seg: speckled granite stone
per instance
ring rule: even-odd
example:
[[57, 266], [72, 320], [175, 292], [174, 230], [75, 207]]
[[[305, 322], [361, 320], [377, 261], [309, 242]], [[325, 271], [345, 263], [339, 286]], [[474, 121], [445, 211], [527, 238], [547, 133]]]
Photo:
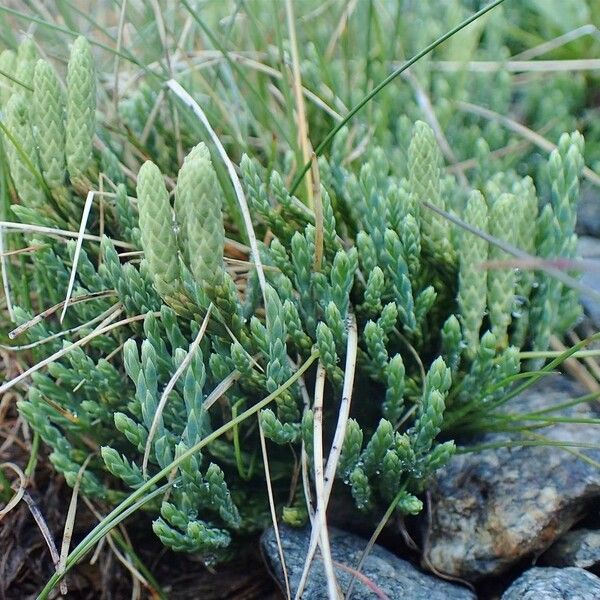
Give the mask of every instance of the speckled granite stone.
[[562, 569], [549, 567], [545, 568], [536, 567], [527, 571], [513, 583], [503, 595], [501, 600], [598, 600], [600, 596], [600, 578], [582, 569], [571, 567]]
[[571, 566], [585, 568], [592, 568], [600, 565], [600, 531], [596, 530], [583, 529], [579, 529], [568, 532], [563, 536], [546, 552], [541, 557], [540, 562], [549, 565], [559, 567]]
[[[466, 588], [453, 584], [424, 573], [408, 562], [397, 557], [380, 546], [375, 545], [364, 564], [362, 574], [369, 580], [368, 584], [358, 579], [355, 583], [352, 594], [352, 600], [370, 600], [386, 598], [392, 600], [475, 600], [475, 596]], [[351, 578], [348, 568], [355, 568], [367, 543], [363, 538], [331, 527], [329, 533], [333, 560], [338, 563], [335, 567], [336, 575], [342, 591], [346, 592]], [[281, 525], [280, 532], [286, 566], [293, 596], [297, 590], [309, 545], [310, 529], [293, 529]], [[307, 584], [302, 596], [303, 600], [325, 600], [328, 596], [322, 561], [318, 553], [313, 561]], [[283, 573], [273, 528], [264, 533], [261, 539], [261, 547], [268, 567], [279, 584], [284, 589]]]
[[[535, 447], [529, 446], [497, 449], [455, 456], [444, 470], [439, 473], [431, 488], [431, 524], [425, 544], [427, 560], [438, 571], [469, 580], [500, 573], [521, 559], [542, 552], [574, 525], [592, 498], [600, 497], [600, 470], [571, 453], [557, 447]], [[584, 395], [585, 391], [565, 376], [546, 377], [532, 389], [511, 401], [510, 412], [530, 411], [548, 407]], [[600, 444], [600, 427], [591, 424], [559, 423], [538, 432], [553, 440]], [[559, 413], [573, 417], [596, 417], [588, 405], [582, 404]], [[580, 450], [599, 462], [600, 450]], [[503, 436], [494, 434], [483, 438], [484, 443], [502, 440]]]

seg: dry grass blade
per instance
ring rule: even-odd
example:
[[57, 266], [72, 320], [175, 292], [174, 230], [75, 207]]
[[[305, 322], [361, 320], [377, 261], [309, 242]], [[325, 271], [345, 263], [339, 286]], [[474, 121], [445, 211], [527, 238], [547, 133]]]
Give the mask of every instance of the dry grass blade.
[[[520, 135], [547, 152], [552, 152], [557, 146], [542, 136], [527, 127], [508, 117], [483, 107], [468, 102], [458, 101], [457, 106], [463, 111], [480, 116], [487, 119], [497, 121], [510, 130]], [[600, 186], [600, 176], [587, 166], [584, 166], [582, 174], [585, 178], [596, 186]]]
[[[293, 5], [291, 0], [285, 0], [286, 16], [289, 38], [293, 80], [292, 85], [296, 110], [296, 118], [298, 129], [298, 134], [300, 146], [302, 151], [303, 163], [307, 163], [310, 159], [312, 154], [310, 145], [308, 125], [302, 90], [300, 63], [296, 34]], [[313, 209], [313, 191], [312, 170], [309, 170], [306, 175], [306, 180], [307, 202], [309, 208]]]
[[119, 119], [118, 103], [119, 105], [119, 75], [120, 53], [123, 39], [123, 35], [125, 20], [125, 16], [127, 5], [127, 0], [123, 0], [122, 3], [119, 18], [117, 37], [117, 44], [114, 62], [113, 75], [113, 107], [115, 118]]
[[521, 60], [528, 60], [544, 54], [556, 49], [579, 38], [590, 34], [600, 40], [600, 31], [597, 26], [590, 23], [581, 26], [532, 48], [526, 50], [511, 57], [512, 61]]
[[305, 23], [316, 18], [321, 16], [333, 7], [337, 2], [337, 0], [326, 0], [318, 5], [315, 9], [299, 18], [301, 22]]
[[203, 402], [203, 410], [209, 410], [215, 402], [227, 392], [240, 377], [241, 373], [235, 369], [224, 379], [220, 382]]
[[[140, 584], [150, 591], [152, 591], [152, 589], [148, 582], [135, 566], [126, 558], [116, 546], [110, 534], [106, 539], [109, 546], [112, 552], [120, 563], [129, 571], [132, 577], [132, 599], [141, 598]], [[156, 594], [151, 595], [155, 596]]]
[[[311, 494], [308, 459], [308, 456], [304, 439], [302, 439], [301, 448], [301, 470], [304, 496], [307, 510], [312, 527], [314, 527], [314, 508]], [[298, 381], [299, 388], [303, 399], [304, 411], [308, 410], [310, 405], [310, 400], [304, 379], [300, 378]], [[297, 368], [297, 365], [291, 361], [293, 367]]]
[[[140, 572], [119, 550], [113, 540], [113, 534], [112, 532], [98, 544], [97, 551], [101, 551], [103, 542], [106, 540], [112, 551], [117, 558], [132, 575], [134, 581], [137, 581], [146, 587], [152, 594], [152, 598], [157, 597], [161, 597], [160, 594], [156, 594], [156, 590], [152, 587], [148, 581]], [[84, 496], [83, 499], [88, 508], [98, 521], [102, 521], [103, 517], [88, 498]], [[93, 557], [89, 564], [93, 564], [94, 559]]]
[[[313, 528], [317, 528], [321, 544], [322, 556], [327, 583], [329, 600], [338, 600], [341, 596], [333, 565], [326, 518], [327, 501], [326, 496], [324, 473], [323, 438], [323, 411], [324, 389], [326, 377], [326, 372], [321, 362], [319, 362], [316, 377], [313, 409], [314, 413], [314, 468], [315, 490], [317, 506]], [[305, 567], [307, 575], [310, 569], [310, 562], [307, 559]], [[296, 597], [301, 598], [300, 586]]]
[[140, 137], [140, 144], [146, 144], [149, 136], [153, 128], [161, 107], [166, 95], [164, 90], [162, 88], [157, 96], [153, 107], [149, 114]]
[[336, 580], [331, 553], [326, 518], [327, 499], [324, 479], [322, 427], [323, 417], [323, 401], [326, 372], [321, 362], [319, 362], [316, 376], [313, 408], [314, 418], [314, 472], [316, 499], [317, 506], [312, 523], [310, 546], [305, 561], [303, 570], [294, 599], [299, 600], [302, 596], [307, 580], [318, 541], [320, 544], [328, 587], [329, 598], [335, 600], [340, 597], [339, 587]]
[[40, 249], [44, 248], [46, 246], [43, 244], [32, 244], [32, 245], [25, 247], [7, 251], [0, 253], [1, 256], [6, 257], [17, 256], [25, 254], [29, 254], [35, 252]]
[[175, 50], [173, 54], [173, 63], [176, 63], [182, 53], [182, 49], [189, 35], [193, 28], [193, 19], [192, 15], [188, 15], [183, 28], [175, 46]]
[[347, 319], [347, 337], [346, 358], [342, 391], [342, 395], [335, 432], [327, 462], [325, 477], [326, 490], [325, 491], [326, 507], [330, 497], [341, 452], [350, 410], [353, 390], [358, 348], [358, 333], [356, 319], [353, 313], [349, 312]]
[[[61, 358], [76, 348], [84, 346], [93, 339], [99, 336], [108, 333], [113, 330], [133, 322], [144, 320], [148, 315], [136, 315], [116, 322], [100, 329], [98, 329], [81, 339], [49, 356], [0, 386], [0, 394], [4, 393], [29, 377], [34, 373]], [[160, 317], [160, 312], [150, 313]]]
[[[0, 227], [4, 227], [8, 231], [22, 231], [28, 233], [38, 233], [51, 235], [60, 238], [68, 238], [77, 239], [81, 233], [62, 229], [23, 223], [7, 221], [0, 221]], [[120, 240], [112, 239], [111, 241], [115, 246], [131, 250], [135, 249], [134, 245]], [[101, 237], [89, 234], [83, 234], [82, 238], [86, 240], [97, 242], [101, 242]]]
[[[10, 339], [14, 339], [53, 314], [66, 302], [64, 301], [49, 308], [35, 316], [31, 319], [9, 332], [8, 336]], [[117, 293], [113, 290], [108, 290], [100, 292], [95, 292], [76, 297], [71, 303], [74, 304], [112, 296]]]
[[[600, 366], [597, 361], [597, 357], [600, 356], [600, 351], [596, 350], [589, 351], [583, 351], [583, 356], [579, 353], [574, 353], [573, 358], [582, 358], [586, 364], [588, 369], [593, 375], [598, 382], [600, 382]], [[581, 338], [573, 331], [567, 332], [567, 338], [572, 345], [578, 344], [582, 342]]]
[[[265, 65], [255, 60], [239, 54], [232, 53], [232, 59], [241, 64], [262, 72], [271, 76], [277, 79], [282, 79], [283, 75], [275, 69], [267, 65]], [[339, 122], [343, 119], [342, 115], [329, 105], [319, 96], [304, 86], [301, 88], [303, 94], [316, 106], [320, 108], [335, 120]], [[339, 98], [335, 100], [345, 108], [345, 107]], [[223, 60], [221, 57], [219, 60]]]
[[334, 565], [341, 570], [349, 573], [355, 578], [361, 582], [381, 600], [391, 600], [374, 582], [363, 574], [342, 563], [334, 561]]
[[173, 390], [177, 382], [190, 364], [205, 334], [211, 315], [213, 304], [211, 303], [208, 308], [202, 323], [198, 334], [190, 346], [187, 354], [167, 384], [162, 394], [155, 413], [153, 419], [148, 435], [145, 447], [142, 465], [142, 471], [145, 478], [147, 477], [147, 467], [153, 440], [161, 420], [163, 411], [169, 396]]
[[403, 487], [390, 504], [384, 515], [378, 524], [367, 544], [362, 554], [351, 580], [344, 600], [350, 600], [351, 598], [354, 585], [361, 571], [365, 561], [385, 525], [389, 520], [393, 513], [404, 491]]
[[337, 43], [347, 26], [348, 20], [356, 8], [359, 0], [350, 0], [347, 4], [335, 29], [332, 35], [324, 55], [329, 61], [332, 57]]
[[[151, 0], [150, 2], [154, 15], [155, 24], [156, 24], [169, 76], [172, 80], [174, 74], [168, 46], [167, 30], [163, 16], [163, 12], [158, 1], [159, 0]], [[182, 164], [184, 159], [183, 146], [181, 136], [180, 122], [179, 115], [175, 106], [171, 106], [171, 115], [173, 123], [174, 132], [178, 164]]]
[[85, 231], [94, 198], [95, 193], [92, 189], [87, 195], [84, 206], [73, 259], [73, 263], [71, 271], [66, 295], [59, 321], [62, 323], [65, 315], [72, 292], [74, 286], [78, 262], [83, 242], [83, 235]]
[[0, 264], [3, 289], [9, 315], [11, 321], [14, 321], [14, 311], [11, 298], [10, 285], [8, 275], [8, 264], [7, 255], [4, 249], [4, 228], [0, 225]]
[[500, 260], [487, 261], [480, 264], [480, 269], [497, 269], [516, 268], [525, 270], [528, 269], [540, 269], [544, 267], [549, 267], [564, 270], [570, 270], [592, 272], [596, 272], [600, 271], [600, 261], [596, 259], [572, 259], [566, 258], [546, 259], [533, 257], [531, 260], [518, 259]]
[[19, 478], [19, 487], [11, 499], [9, 500], [4, 508], [0, 509], [0, 521], [20, 502], [24, 495], [27, 484], [27, 478], [19, 466], [11, 462], [5, 462], [0, 465], [0, 469], [8, 468], [15, 472]]
[[[41, 533], [49, 549], [55, 567], [58, 566], [60, 559], [58, 551], [51, 532], [41, 512], [32, 497], [25, 491], [23, 495], [23, 499], [26, 503]], [[64, 579], [61, 579], [60, 584], [60, 590], [61, 594], [66, 595], [68, 591], [66, 583]]]
[[317, 158], [313, 151], [312, 156], [312, 165], [311, 172], [314, 185], [313, 205], [315, 220], [315, 251], [313, 269], [320, 272], [324, 249], [324, 219], [322, 198], [320, 181], [320, 177]]
[[[575, 379], [579, 382], [592, 393], [600, 391], [600, 385], [598, 382], [576, 358], [570, 357], [563, 362], [561, 366]], [[550, 339], [550, 346], [552, 350], [564, 353], [567, 349], [560, 339], [553, 335]]]
[[124, 307], [118, 303], [115, 307], [114, 312], [108, 312], [108, 315], [94, 328], [93, 332], [98, 332], [96, 331], [103, 329], [107, 325], [115, 320], [120, 314], [124, 312]]
[[277, 515], [272, 488], [266, 442], [260, 419], [260, 412], [257, 417], [262, 455], [270, 510], [273, 527], [283, 572], [286, 591], [286, 596], [287, 600], [291, 600], [291, 593], [288, 574], [277, 520]]
[[[232, 61], [239, 64], [270, 76], [277, 80], [281, 80], [285, 77], [281, 72], [270, 66], [253, 59], [239, 52], [231, 52], [229, 55]], [[302, 85], [302, 92], [306, 98], [338, 122], [343, 120], [342, 115], [338, 112], [314, 92]], [[194, 65], [185, 69], [178, 70], [178, 74], [184, 74], [189, 71], [203, 69], [226, 60], [220, 52], [212, 52], [207, 50], [203, 52], [212, 57], [208, 60], [203, 59], [201, 62], [191, 61]], [[348, 110], [340, 99], [335, 96], [335, 100], [341, 110]]]
[[[525, 151], [532, 143], [528, 140], [522, 140], [515, 143], [511, 143], [507, 145], [490, 152], [490, 158], [500, 158], [515, 153]], [[455, 164], [448, 165], [446, 168], [447, 171], [452, 172], [463, 171], [476, 168], [479, 164], [477, 158], [470, 158]]]
[[464, 70], [482, 73], [496, 72], [501, 70], [517, 73], [522, 73], [539, 72], [543, 73], [552, 72], [562, 72], [591, 71], [600, 70], [600, 59], [565, 59], [561, 60], [543, 60], [529, 61], [521, 60], [517, 61], [513, 60], [507, 61], [471, 61], [466, 63], [458, 61], [437, 61], [431, 63], [432, 69], [444, 72], [452, 72]]
[[[121, 161], [118, 161], [121, 169], [130, 180], [135, 184], [137, 181], [137, 174], [135, 173]], [[97, 136], [96, 136], [93, 143], [96, 148], [101, 151], [105, 151], [109, 149], [103, 141]], [[129, 243], [128, 247], [133, 248], [134, 246]], [[118, 245], [113, 238], [112, 240], [115, 245]], [[169, 182], [168, 178], [165, 179]]]
[[[55, 339], [69, 335], [86, 328], [100, 321], [116, 318], [123, 310], [122, 305], [116, 304], [89, 321], [75, 327], [56, 333], [32, 343], [16, 346], [9, 346], [0, 344], [0, 348], [12, 351], [22, 351], [31, 349], [47, 343]], [[99, 327], [103, 327], [102, 323]], [[106, 360], [109, 360], [108, 355]]]
[[[494, 237], [483, 231], [465, 222], [456, 216], [434, 205], [427, 201], [422, 201], [423, 206], [435, 212], [449, 221], [496, 246], [507, 253], [529, 262], [535, 262], [537, 259], [516, 247], [504, 241]], [[596, 301], [600, 301], [600, 293], [593, 289], [585, 285], [562, 271], [543, 262], [539, 263], [539, 268], [558, 280], [565, 285], [580, 292]]]
[[[326, 511], [331, 494], [345, 434], [351, 403], [356, 365], [358, 346], [358, 331], [355, 317], [353, 313], [349, 311], [347, 327], [348, 339], [347, 338], [346, 358], [342, 396], [334, 437], [328, 458], [324, 478], [324, 510]], [[320, 526], [317, 521], [312, 530], [304, 570], [297, 593], [302, 593], [313, 557], [317, 547], [317, 543], [320, 538], [319, 531]], [[319, 512], [319, 507], [317, 507], [317, 515]]]
[[83, 475], [93, 455], [90, 454], [81, 466], [77, 474], [76, 480], [73, 488], [70, 502], [65, 522], [61, 547], [60, 555], [57, 567], [57, 571], [61, 573], [65, 573], [66, 562], [73, 533], [77, 508], [79, 489]]

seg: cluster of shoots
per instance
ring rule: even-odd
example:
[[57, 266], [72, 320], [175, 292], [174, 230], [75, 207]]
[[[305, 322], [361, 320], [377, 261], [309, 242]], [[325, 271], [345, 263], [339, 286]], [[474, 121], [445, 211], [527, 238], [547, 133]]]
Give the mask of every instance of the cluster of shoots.
[[[52, 465], [84, 495], [114, 504], [141, 489], [153, 497], [144, 507], [154, 515], [153, 530], [165, 545], [175, 550], [200, 553], [208, 563], [230, 556], [232, 540], [270, 524], [270, 500], [278, 516], [294, 526], [308, 522], [312, 499], [326, 469], [325, 492], [350, 497], [359, 512], [393, 504], [403, 514], [418, 514], [429, 478], [454, 454], [457, 435], [485, 419], [501, 403], [520, 368], [519, 351], [525, 347], [545, 351], [551, 335], [567, 330], [580, 316], [577, 294], [549, 275], [513, 267], [510, 248], [545, 258], [575, 256], [575, 220], [583, 151], [581, 134], [564, 134], [545, 165], [547, 197], [539, 198], [534, 181], [511, 170], [491, 173], [472, 188], [447, 173], [431, 126], [417, 120], [399, 154], [373, 144], [357, 161], [348, 162], [352, 141], [344, 128], [335, 139], [330, 152], [315, 164], [320, 180], [310, 204], [290, 191], [290, 174], [265, 164], [260, 155], [240, 159], [241, 186], [252, 220], [252, 234], [246, 230], [218, 153], [202, 142], [191, 145], [176, 174], [147, 160], [132, 179], [96, 122], [96, 76], [89, 44], [81, 37], [73, 43], [65, 85], [28, 40], [14, 53], [0, 55], [0, 67], [16, 81], [2, 87], [2, 150], [9, 162], [1, 177], [9, 184], [13, 217], [26, 225], [77, 231], [89, 190], [101, 190], [87, 220], [87, 231], [100, 233], [100, 238], [65, 241], [31, 230], [20, 269], [8, 268], [12, 318], [24, 333], [34, 366], [20, 412], [50, 450]], [[34, 320], [35, 315], [71, 296], [65, 315]], [[170, 490], [159, 495], [157, 475], [169, 473]], [[144, 122], [150, 109], [141, 103], [136, 120]], [[324, 465], [323, 444], [334, 440]]]

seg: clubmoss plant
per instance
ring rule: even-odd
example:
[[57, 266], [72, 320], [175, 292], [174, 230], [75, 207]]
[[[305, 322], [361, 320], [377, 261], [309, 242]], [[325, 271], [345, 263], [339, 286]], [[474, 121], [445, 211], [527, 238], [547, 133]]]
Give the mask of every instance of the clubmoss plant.
[[23, 84], [27, 87], [20, 86], [26, 97], [30, 99], [32, 93], [35, 67], [37, 61], [39, 56], [35, 43], [32, 38], [25, 38], [18, 47], [16, 58], [14, 75], [16, 80]]
[[139, 212], [139, 224], [142, 246], [147, 249], [144, 254], [150, 276], [158, 293], [165, 301], [176, 296], [180, 290], [180, 268], [178, 254], [177, 242], [173, 225], [173, 215], [167, 189], [159, 169], [152, 162], [146, 162], [141, 168], [138, 174], [137, 187], [137, 192]]
[[19, 93], [12, 96], [8, 101], [5, 108], [7, 128], [12, 138], [7, 145], [7, 156], [14, 185], [24, 206], [31, 209], [44, 209], [45, 197], [43, 183], [40, 179], [37, 150], [29, 117], [29, 106], [24, 95]]
[[71, 208], [69, 193], [65, 185], [66, 178], [65, 131], [64, 119], [65, 103], [63, 90], [56, 74], [48, 62], [40, 59], [36, 64], [33, 81], [33, 104], [31, 114], [32, 123], [34, 134], [37, 144], [41, 172], [54, 198], [68, 214]]
[[72, 45], [67, 74], [67, 89], [66, 152], [67, 164], [70, 176], [75, 185], [84, 180], [90, 173], [92, 169], [93, 153], [93, 138], [96, 127], [95, 123], [96, 97], [96, 76], [93, 58], [89, 42], [83, 37], [78, 37]]
[[[148, 143], [152, 157], [127, 179], [121, 163], [135, 161], [114, 143], [97, 152], [94, 140], [107, 137], [96, 121], [96, 78], [91, 47], [82, 37], [73, 44], [66, 77], [66, 118], [59, 81], [50, 67], [25, 48], [14, 57], [3, 53], [2, 64], [31, 81], [33, 102], [14, 87], [2, 107], [7, 116], [3, 145], [9, 159], [14, 213], [25, 222], [57, 226], [71, 223], [101, 169], [113, 173], [102, 211], [92, 211], [87, 230], [104, 232], [101, 240], [84, 240], [75, 266], [76, 246], [44, 237], [40, 249], [28, 256], [25, 276], [36, 293], [35, 311], [15, 284], [15, 325], [24, 327], [36, 361], [55, 355], [46, 370], [36, 370], [19, 411], [51, 450], [51, 461], [72, 486], [81, 475], [81, 493], [114, 504], [176, 461], [168, 497], [156, 497], [144, 507], [154, 516], [153, 530], [165, 545], [177, 551], [198, 552], [207, 563], [230, 557], [232, 541], [268, 525], [270, 518], [259, 432], [266, 436], [276, 510], [296, 526], [307, 519], [307, 511], [298, 510], [298, 456], [306, 450], [310, 474], [314, 475], [315, 423], [323, 422], [328, 435], [333, 432], [349, 374], [344, 366], [357, 338], [352, 400], [336, 470], [335, 493], [352, 498], [358, 510], [368, 510], [397, 501], [400, 512], [413, 515], [423, 508], [419, 497], [431, 475], [455, 453], [454, 439], [465, 423], [484, 419], [520, 368], [520, 348], [546, 349], [551, 334], [564, 332], [578, 317], [578, 298], [549, 275], [517, 272], [496, 240], [546, 258], [575, 255], [574, 229], [584, 142], [578, 133], [563, 136], [546, 164], [549, 194], [539, 198], [533, 180], [512, 170], [479, 170], [474, 188], [447, 174], [434, 131], [424, 122], [398, 118], [391, 138], [386, 134], [349, 161], [351, 132], [343, 129], [328, 155], [319, 159], [321, 219], [287, 188], [290, 177], [285, 156], [269, 162], [261, 152], [237, 157], [263, 265], [260, 276], [222, 165], [199, 139], [178, 139], [189, 151], [178, 169], [162, 113]], [[141, 135], [152, 110], [152, 92], [141, 91], [136, 102], [125, 101], [119, 111], [132, 135]], [[313, 369], [297, 380], [300, 368], [317, 356], [326, 374], [322, 415], [313, 410]], [[74, 291], [63, 325], [54, 319], [31, 321], [37, 312], [64, 300], [73, 268], [77, 269]], [[453, 224], [435, 208], [495, 238], [492, 242]], [[260, 431], [255, 419], [234, 420], [266, 398], [274, 401], [258, 412]], [[235, 426], [217, 440], [210, 437], [233, 419]], [[186, 107], [180, 106], [182, 118], [191, 119]], [[210, 439], [197, 454], [189, 450]]]

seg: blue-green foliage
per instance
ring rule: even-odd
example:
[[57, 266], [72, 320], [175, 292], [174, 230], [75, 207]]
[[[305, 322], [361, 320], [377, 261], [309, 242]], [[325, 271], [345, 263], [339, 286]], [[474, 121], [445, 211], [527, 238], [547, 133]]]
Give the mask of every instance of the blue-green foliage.
[[[50, 460], [71, 486], [81, 476], [81, 493], [110, 502], [116, 501], [241, 413], [272, 393], [273, 403], [190, 456], [172, 471], [169, 495], [153, 506], [155, 534], [172, 550], [201, 553], [208, 563], [226, 557], [232, 537], [262, 528], [270, 518], [262, 466], [260, 432], [268, 439], [269, 466], [277, 512], [296, 525], [307, 519], [299, 475], [301, 452], [305, 452], [310, 473], [314, 473], [314, 423], [319, 417], [324, 423], [325, 452], [342, 403], [349, 343], [358, 338], [352, 401], [336, 473], [361, 511], [396, 500], [402, 514], [416, 514], [423, 506], [417, 496], [455, 451], [454, 438], [466, 423], [483, 423], [521, 369], [518, 352], [523, 346], [545, 349], [552, 334], [564, 332], [580, 315], [577, 295], [550, 276], [506, 268], [493, 274], [480, 268], [484, 262], [509, 258], [503, 250], [450, 223], [436, 208], [541, 258], [576, 257], [575, 221], [584, 151], [581, 134], [564, 134], [547, 161], [537, 160], [538, 178], [532, 161], [513, 166], [511, 157], [495, 159], [493, 152], [515, 141], [504, 128], [456, 109], [456, 100], [468, 100], [505, 114], [511, 103], [512, 76], [503, 69], [465, 79], [464, 73], [440, 74], [426, 59], [414, 71], [421, 86], [431, 93], [433, 110], [458, 162], [476, 157], [476, 167], [464, 181], [447, 172], [436, 134], [424, 121], [410, 84], [394, 86], [394, 99], [372, 104], [374, 128], [341, 129], [327, 154], [313, 164], [321, 183], [312, 189], [322, 220], [299, 189], [296, 197], [288, 184], [298, 169], [293, 152], [279, 152], [279, 139], [264, 153], [233, 147], [264, 267], [265, 283], [259, 276], [235, 199], [217, 162], [226, 238], [223, 266], [207, 285], [193, 279], [194, 258], [179, 228], [175, 206], [164, 204], [164, 228], [178, 238], [181, 286], [167, 306], [144, 260], [134, 185], [125, 172], [135, 160], [101, 127], [102, 151], [94, 155], [86, 177], [93, 188], [99, 187], [99, 168], [113, 185], [101, 210], [94, 204], [87, 230], [104, 232], [100, 244], [86, 239], [78, 259], [72, 302], [61, 325], [57, 308], [31, 324], [18, 341], [31, 344], [32, 360], [41, 360], [64, 348], [64, 355], [34, 376], [19, 411], [51, 450]], [[65, 300], [77, 243], [27, 233], [26, 242], [34, 248], [8, 276], [14, 293], [16, 327]], [[198, 143], [198, 124], [182, 107], [179, 139], [174, 138], [170, 112], [155, 111], [160, 93], [147, 82], [120, 103], [119, 112], [134, 146], [152, 158], [172, 185], [178, 170], [177, 144], [190, 148]], [[346, 105], [354, 105], [372, 83], [386, 76], [390, 67], [374, 48], [369, 79], [351, 63], [346, 71], [333, 59], [328, 90], [347, 90]], [[408, 48], [419, 49], [443, 31], [434, 3], [410, 3], [426, 27], [409, 27], [398, 17], [396, 31]], [[12, 208], [18, 219], [54, 227], [78, 226], [69, 212], [53, 201], [42, 182], [34, 197], [48, 200], [44, 210], [35, 210], [21, 198]], [[582, 87], [580, 80], [563, 81], [548, 94], [527, 91], [522, 102], [528, 113], [548, 115], [553, 103]], [[322, 415], [313, 409], [314, 369], [284, 390], [280, 389], [314, 351], [326, 373]], [[310, 44], [302, 67], [303, 84], [311, 90], [321, 89], [315, 66], [327, 50]], [[10, 189], [31, 191], [36, 179], [20, 167], [0, 173]], [[508, 56], [502, 36], [492, 26], [480, 48], [481, 57]], [[309, 107], [310, 130], [316, 139], [330, 127], [329, 118]], [[210, 305], [212, 311], [202, 341], [194, 344]], [[81, 182], [65, 185], [67, 196], [79, 197]], [[255, 135], [254, 114], [246, 132], [249, 139]], [[460, 16], [468, 3], [450, 3]], [[151, 114], [157, 125], [146, 129]]]

